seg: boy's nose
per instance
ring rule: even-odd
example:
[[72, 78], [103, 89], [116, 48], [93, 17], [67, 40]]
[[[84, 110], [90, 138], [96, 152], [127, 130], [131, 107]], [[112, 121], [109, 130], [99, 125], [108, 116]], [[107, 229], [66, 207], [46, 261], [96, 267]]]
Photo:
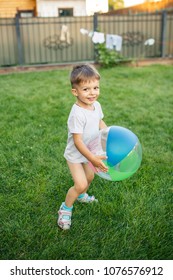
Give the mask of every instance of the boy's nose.
[[90, 92], [91, 95], [95, 95], [95, 93], [94, 89], [91, 89]]

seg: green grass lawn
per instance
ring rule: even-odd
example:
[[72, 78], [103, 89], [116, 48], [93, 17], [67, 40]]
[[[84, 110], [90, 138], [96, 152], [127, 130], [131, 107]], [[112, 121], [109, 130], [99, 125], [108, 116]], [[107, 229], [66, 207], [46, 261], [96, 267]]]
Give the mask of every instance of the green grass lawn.
[[139, 138], [143, 149], [143, 158], [141, 167], [132, 177], [120, 182], [110, 182], [96, 176], [89, 193], [95, 195], [99, 200], [99, 204], [83, 205], [75, 203], [72, 227], [69, 231], [62, 231], [57, 226], [57, 212], [72, 182], [63, 154], [67, 138], [67, 129], [66, 124], [68, 115], [74, 100], [70, 92], [69, 75], [69, 70], [56, 70], [47, 72], [21, 73], [0, 76], [0, 117], [1, 147], [0, 151], [1, 169], [0, 196], [0, 209], [1, 217], [0, 236], [1, 244], [0, 253], [1, 259], [46, 259], [65, 260], [118, 259], [123, 260], [146, 259], [173, 259], [173, 253], [173, 142], [173, 66], [153, 66], [139, 68], [117, 67], [110, 69], [100, 69], [101, 78], [101, 94], [99, 100], [102, 105], [107, 125], [117, 125], [126, 127], [133, 131]]

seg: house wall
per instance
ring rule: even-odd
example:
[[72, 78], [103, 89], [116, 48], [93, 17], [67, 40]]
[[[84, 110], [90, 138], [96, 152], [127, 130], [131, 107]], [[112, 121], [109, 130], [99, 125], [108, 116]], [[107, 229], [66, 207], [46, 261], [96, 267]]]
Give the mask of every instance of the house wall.
[[76, 16], [86, 16], [86, 5], [85, 0], [78, 0], [74, 1], [68, 0], [64, 1], [46, 0], [37, 0], [37, 6], [38, 16], [41, 17], [57, 17], [58, 15], [58, 9], [63, 8], [73, 8], [73, 15]]
[[95, 12], [100, 13], [104, 13], [108, 12], [108, 0], [86, 0], [86, 5], [87, 15], [93, 15]]
[[18, 10], [32, 10], [36, 11], [36, 0], [27, 0], [23, 1], [13, 0], [0, 0], [0, 15], [1, 19], [3, 17], [7, 18], [8, 17], [15, 17], [16, 14]]

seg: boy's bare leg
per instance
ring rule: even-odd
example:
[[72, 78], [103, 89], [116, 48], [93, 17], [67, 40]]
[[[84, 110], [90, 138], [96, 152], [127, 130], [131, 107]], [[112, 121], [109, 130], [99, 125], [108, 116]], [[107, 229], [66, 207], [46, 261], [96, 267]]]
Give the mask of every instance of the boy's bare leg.
[[89, 177], [89, 175], [91, 179], [91, 175], [89, 169], [88, 170], [89, 166], [88, 167], [84, 166], [87, 164], [75, 163], [71, 163], [67, 161], [68, 166], [70, 170], [74, 182], [74, 186], [69, 189], [66, 196], [65, 203], [67, 207], [71, 207], [79, 195], [83, 193], [88, 189], [90, 182], [88, 181]]

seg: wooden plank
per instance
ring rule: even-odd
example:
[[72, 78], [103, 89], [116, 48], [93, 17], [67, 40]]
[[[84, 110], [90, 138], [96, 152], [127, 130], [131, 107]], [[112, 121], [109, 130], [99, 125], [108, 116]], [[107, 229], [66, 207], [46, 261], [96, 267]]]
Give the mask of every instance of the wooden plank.
[[35, 10], [36, 8], [36, 0], [27, 0], [23, 1], [11, 0], [5, 1], [7, 0], [0, 0], [0, 17], [14, 17], [16, 14], [18, 10]]

